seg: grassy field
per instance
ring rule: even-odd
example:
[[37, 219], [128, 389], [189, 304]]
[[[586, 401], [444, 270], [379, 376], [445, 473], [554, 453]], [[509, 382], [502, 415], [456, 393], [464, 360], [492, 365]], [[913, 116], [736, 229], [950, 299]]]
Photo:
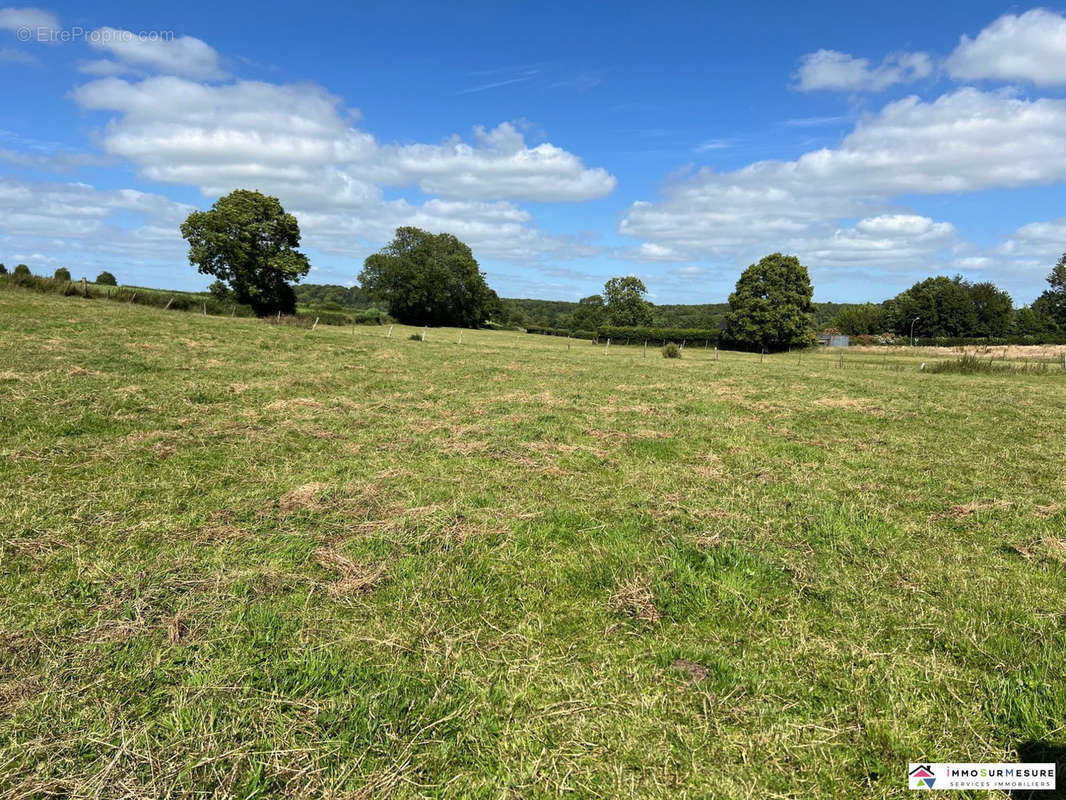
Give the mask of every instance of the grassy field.
[[907, 761], [1066, 760], [1066, 378], [1063, 374], [931, 375], [908, 356], [760, 356], [687, 349], [681, 359], [548, 337], [432, 330], [423, 344], [401, 327], [303, 329], [11, 290], [0, 292], [0, 797], [621, 797], [816, 798], [905, 797]]

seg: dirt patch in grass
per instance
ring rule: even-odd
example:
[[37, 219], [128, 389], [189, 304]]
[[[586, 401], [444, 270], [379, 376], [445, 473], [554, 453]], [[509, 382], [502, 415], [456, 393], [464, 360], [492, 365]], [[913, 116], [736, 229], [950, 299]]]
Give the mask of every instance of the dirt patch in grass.
[[980, 501], [973, 501], [969, 503], [952, 505], [948, 510], [936, 513], [931, 516], [932, 521], [936, 521], [948, 519], [959, 521], [965, 520], [977, 513], [981, 512], [990, 511], [998, 507], [999, 503]]
[[658, 622], [663, 615], [654, 602], [654, 596], [646, 580], [638, 574], [621, 585], [611, 597], [609, 603], [611, 610], [651, 623]]
[[694, 661], [682, 658], [672, 662], [670, 666], [672, 670], [686, 676], [686, 682], [693, 685], [700, 683], [708, 677], [709, 671], [706, 667]]
[[212, 513], [208, 518], [207, 523], [198, 529], [197, 541], [203, 543], [215, 543], [244, 537], [248, 534], [247, 530], [236, 524], [234, 512], [227, 510], [221, 510]]
[[1045, 519], [1059, 513], [1063, 507], [1060, 503], [1053, 503], [1049, 505], [1036, 505], [1034, 511], [1034, 515], [1039, 519]]
[[877, 417], [883, 417], [886, 415], [882, 407], [869, 398], [857, 398], [844, 396], [842, 397], [833, 397], [821, 398], [815, 401], [816, 405], [828, 408], [837, 408], [855, 411]]
[[335, 573], [338, 577], [329, 587], [330, 594], [337, 596], [357, 596], [369, 592], [383, 580], [386, 571], [384, 565], [370, 566], [357, 563], [332, 547], [319, 547], [314, 552], [315, 561], [321, 566]]
[[720, 546], [722, 542], [720, 534], [714, 534], [710, 535], [702, 535], [698, 536], [694, 539], [694, 543], [699, 549], [708, 550]]
[[277, 400], [266, 405], [265, 409], [271, 411], [289, 411], [298, 408], [318, 408], [322, 407], [322, 403], [316, 400], [309, 398], [296, 398], [288, 400]]
[[316, 504], [318, 496], [326, 487], [323, 483], [309, 483], [296, 488], [282, 496], [278, 501], [278, 509], [283, 514], [293, 513], [300, 510], [312, 507]]

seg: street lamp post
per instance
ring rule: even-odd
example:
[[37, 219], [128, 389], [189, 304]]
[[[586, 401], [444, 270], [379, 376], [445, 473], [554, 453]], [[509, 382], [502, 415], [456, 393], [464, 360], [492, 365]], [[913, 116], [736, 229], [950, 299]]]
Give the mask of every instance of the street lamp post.
[[920, 317], [916, 317], [911, 321], [910, 330], [910, 336], [912, 344], [912, 347], [915, 346], [914, 333], [914, 324], [920, 320]]

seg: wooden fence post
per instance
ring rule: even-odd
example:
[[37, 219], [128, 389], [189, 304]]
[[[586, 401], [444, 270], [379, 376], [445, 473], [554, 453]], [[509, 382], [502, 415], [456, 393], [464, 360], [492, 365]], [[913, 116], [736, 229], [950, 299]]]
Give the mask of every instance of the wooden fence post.
[[165, 305], [164, 310], [170, 309], [169, 308], [172, 303], [174, 298], [170, 297], [168, 300], [167, 304]]
[[316, 329], [319, 322], [319, 317], [316, 317], [315, 321], [312, 326], [311, 330], [313, 331]]
[[[391, 338], [392, 333], [394, 325], [390, 324], [387, 334], [387, 338]], [[354, 322], [353, 324], [353, 332], [354, 330]]]
[[421, 335], [421, 341], [423, 342], [425, 341], [428, 328], [428, 325], [425, 325], [423, 331]]
[[643, 351], [643, 356], [645, 360], [647, 357], [647, 341], [645, 338], [644, 342]]

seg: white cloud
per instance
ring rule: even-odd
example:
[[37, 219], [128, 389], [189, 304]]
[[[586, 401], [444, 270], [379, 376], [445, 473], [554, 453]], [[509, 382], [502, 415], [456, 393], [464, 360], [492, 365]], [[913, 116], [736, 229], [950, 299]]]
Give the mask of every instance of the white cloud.
[[871, 67], [869, 60], [838, 51], [822, 49], [802, 57], [794, 78], [796, 88], [801, 91], [825, 90], [859, 92], [873, 92], [880, 91], [893, 84], [912, 82], [928, 76], [933, 73], [933, 62], [928, 54], [920, 52], [901, 52], [888, 55], [878, 67]]
[[[592, 252], [588, 241], [547, 235], [533, 227], [530, 215], [511, 201], [575, 202], [601, 196], [613, 190], [617, 180], [602, 168], [586, 168], [577, 156], [549, 143], [528, 145], [518, 123], [505, 122], [493, 128], [475, 127], [471, 143], [456, 136], [440, 144], [385, 145], [352, 124], [357, 115], [341, 107], [340, 100], [315, 84], [285, 85], [246, 81], [212, 86], [169, 75], [135, 82], [113, 77], [95, 80], [74, 90], [73, 97], [83, 108], [117, 112], [102, 133], [101, 144], [108, 153], [131, 161], [151, 180], [199, 187], [211, 199], [241, 186], [274, 194], [300, 219], [307, 244], [336, 254], [364, 255], [389, 237], [397, 225], [413, 225], [455, 233], [471, 244], [479, 256], [524, 260], [553, 256], [568, 257]], [[421, 204], [385, 199], [385, 187], [415, 187], [434, 197]]]
[[959, 44], [945, 63], [949, 74], [957, 80], [977, 80], [1026, 81], [1045, 86], [1066, 84], [1066, 18], [1045, 9], [1037, 8], [1018, 15], [1008, 14], [1000, 17], [982, 31], [973, 40], [963, 34]]
[[112, 57], [132, 68], [171, 75], [177, 75], [200, 79], [216, 79], [224, 76], [218, 53], [202, 40], [189, 36], [185, 36], [168, 39], [155, 36], [143, 36], [126, 30], [104, 27], [93, 31], [88, 40], [94, 48], [110, 53]]
[[6, 63], [30, 65], [37, 65], [39, 62], [33, 55], [28, 52], [14, 48], [2, 47], [0, 50], [0, 63]]
[[[864, 118], [838, 147], [808, 152], [795, 161], [765, 161], [725, 174], [705, 168], [669, 183], [659, 203], [635, 202], [620, 223], [620, 232], [643, 240], [643, 245], [671, 248], [681, 259], [702, 255], [733, 256], [761, 250], [768, 252], [791, 246], [807, 246], [827, 263], [850, 251], [857, 262], [882, 252], [883, 263], [910, 258], [914, 246], [946, 234], [946, 229], [922, 227], [937, 224], [914, 215], [886, 215], [891, 199], [902, 194], [937, 194], [1034, 185], [1066, 180], [1066, 101], [1053, 99], [1024, 100], [965, 88], [926, 103], [913, 96], [887, 105], [880, 113]], [[839, 228], [838, 220], [868, 217], [851, 231]]]
[[151, 179], [199, 186], [208, 196], [223, 193], [239, 185], [254, 184], [306, 208], [365, 204], [381, 199], [380, 186], [417, 186], [426, 193], [470, 200], [516, 199], [552, 202], [585, 200], [609, 193], [617, 180], [601, 168], [585, 168], [578, 157], [547, 142], [530, 148], [515, 125], [505, 122], [493, 129], [475, 128], [473, 146], [455, 137], [442, 144], [380, 145], [372, 135], [353, 127], [339, 108], [339, 100], [316, 85], [279, 85], [245, 81], [213, 87], [174, 77], [157, 77], [134, 83], [115, 78], [96, 80], [75, 90], [74, 97], [82, 107], [120, 112], [104, 133], [103, 145], [110, 152], [135, 162]]
[[995, 250], [1002, 256], [1037, 257], [1045, 259], [1050, 266], [1066, 249], [1066, 216], [1053, 220], [1030, 223], [1018, 229]]
[[549, 202], [586, 200], [608, 194], [616, 186], [616, 179], [602, 168], [586, 169], [578, 157], [549, 143], [528, 147], [523, 136], [512, 123], [505, 122], [490, 131], [480, 126], [474, 129], [476, 146], [470, 146], [456, 137], [441, 145], [422, 144], [385, 148], [383, 153], [391, 175], [383, 174], [380, 179], [391, 185], [417, 184], [423, 192], [454, 197], [486, 199], [514, 198]]
[[23, 28], [32, 31], [32, 40], [37, 40], [39, 31], [48, 32], [59, 28], [59, 20], [54, 14], [42, 9], [31, 7], [16, 8], [12, 7], [0, 8], [0, 30], [18, 31]]
[[888, 264], [899, 267], [929, 256], [950, 246], [955, 239], [956, 231], [950, 223], [938, 222], [924, 216], [905, 214], [893, 214], [865, 218], [850, 228], [838, 228], [829, 237], [793, 242], [794, 248], [812, 262], [823, 265]]
[[158, 195], [132, 190], [99, 190], [82, 183], [42, 183], [0, 178], [0, 237], [7, 251], [17, 250], [56, 254], [67, 253], [78, 254], [82, 264], [102, 257], [121, 258], [123, 263], [149, 264], [154, 263], [185, 264], [185, 246], [177, 227], [194, 208]]

